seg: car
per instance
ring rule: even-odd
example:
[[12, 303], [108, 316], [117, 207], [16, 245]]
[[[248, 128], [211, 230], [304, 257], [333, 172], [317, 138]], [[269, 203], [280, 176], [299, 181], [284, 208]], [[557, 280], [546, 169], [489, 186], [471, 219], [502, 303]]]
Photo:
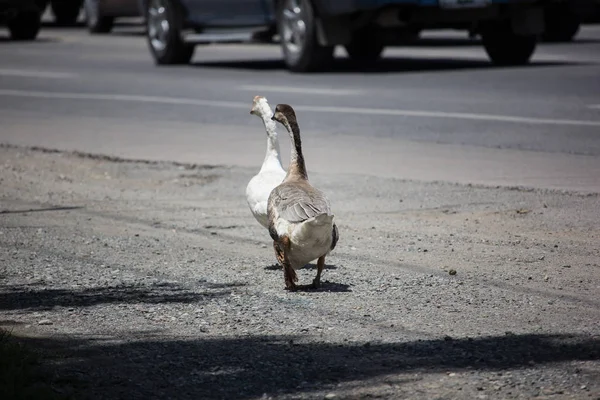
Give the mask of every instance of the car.
[[144, 15], [143, 10], [143, 2], [140, 0], [84, 0], [84, 6], [86, 14], [86, 22], [89, 32], [93, 34], [98, 34], [109, 33], [112, 29], [116, 18], [125, 17], [139, 17]]
[[42, 15], [49, 4], [51, 9], [57, 25], [64, 26], [70, 26], [75, 25], [82, 8], [83, 0], [35, 0], [35, 1]]
[[539, 35], [543, 32], [545, 2], [534, 0], [148, 0], [144, 0], [149, 49], [157, 65], [188, 63], [192, 58], [196, 44], [217, 41], [271, 40], [278, 36], [286, 66], [293, 72], [306, 72], [327, 69], [332, 63], [334, 46], [343, 45], [350, 58], [362, 62], [370, 62], [378, 59], [386, 46], [398, 43], [425, 29], [449, 28], [475, 32], [481, 35], [484, 47], [492, 62], [499, 65], [511, 65], [526, 64], [534, 52]]
[[581, 24], [591, 17], [595, 13], [595, 9], [599, 3], [598, 0], [581, 0], [559, 1], [555, 0], [548, 2], [544, 9], [544, 32], [542, 36], [545, 41], [550, 42], [567, 42], [573, 40], [579, 30]]
[[0, 0], [0, 25], [5, 25], [8, 29], [12, 40], [35, 40], [41, 28], [41, 17], [39, 9], [34, 0]]

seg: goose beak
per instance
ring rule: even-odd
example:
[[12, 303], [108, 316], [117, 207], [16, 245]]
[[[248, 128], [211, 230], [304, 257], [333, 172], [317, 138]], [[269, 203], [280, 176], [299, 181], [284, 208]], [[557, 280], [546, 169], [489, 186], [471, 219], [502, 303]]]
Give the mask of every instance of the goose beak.
[[271, 118], [272, 121], [276, 121], [275, 116], [275, 114], [273, 114], [273, 116]]

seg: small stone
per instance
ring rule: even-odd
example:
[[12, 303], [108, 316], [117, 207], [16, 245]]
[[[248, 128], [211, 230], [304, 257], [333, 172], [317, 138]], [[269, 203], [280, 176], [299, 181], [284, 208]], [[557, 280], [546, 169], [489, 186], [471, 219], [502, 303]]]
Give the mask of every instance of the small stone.
[[545, 259], [545, 256], [543, 255], [539, 257], [538, 256], [538, 260], [540, 260], [540, 261]]
[[544, 276], [544, 281], [547, 282], [549, 281], [549, 276], [545, 275], [547, 276]]
[[323, 397], [328, 400], [329, 399], [333, 399], [337, 398], [337, 395], [333, 393], [329, 393]]
[[262, 245], [261, 243], [261, 248], [267, 248], [267, 245], [263, 243]]
[[38, 325], [53, 325], [53, 322], [51, 320], [47, 319], [43, 319], [38, 322]]
[[563, 268], [571, 268], [571, 265], [563, 265]]
[[456, 275], [457, 273], [458, 272], [454, 269], [451, 269], [448, 271], [449, 275]]

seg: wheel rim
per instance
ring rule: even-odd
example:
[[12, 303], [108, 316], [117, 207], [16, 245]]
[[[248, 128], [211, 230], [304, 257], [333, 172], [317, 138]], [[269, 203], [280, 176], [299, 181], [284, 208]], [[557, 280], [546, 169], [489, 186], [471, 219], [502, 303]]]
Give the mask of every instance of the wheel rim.
[[283, 44], [288, 51], [292, 53], [297, 53], [301, 52], [305, 44], [306, 34], [306, 11], [302, 6], [302, 0], [285, 0], [283, 4], [281, 25], [282, 25], [281, 33]]
[[167, 11], [164, 0], [151, 0], [148, 11], [148, 35], [151, 45], [157, 51], [163, 51], [167, 46], [168, 38], [170, 27], [167, 15]]

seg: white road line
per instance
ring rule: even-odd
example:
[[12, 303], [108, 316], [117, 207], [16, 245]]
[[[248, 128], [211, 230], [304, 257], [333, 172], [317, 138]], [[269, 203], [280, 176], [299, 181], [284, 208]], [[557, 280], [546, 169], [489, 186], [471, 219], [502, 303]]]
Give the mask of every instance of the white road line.
[[[483, 114], [451, 112], [372, 108], [295, 105], [296, 110], [303, 111], [363, 115], [433, 118], [456, 119], [541, 125], [585, 126], [600, 127], [600, 121], [587, 120], [553, 119], [490, 114]], [[202, 106], [226, 108], [249, 109], [250, 102], [245, 103], [232, 101], [223, 101], [155, 96], [89, 93], [57, 92], [27, 91], [20, 90], [0, 89], [0, 96], [77, 100], [89, 100], [134, 102], [196, 106]]]
[[73, 73], [44, 71], [32, 70], [8, 69], [0, 69], [0, 76], [30, 77], [35, 78], [65, 79], [75, 78], [77, 75]]
[[249, 85], [243, 85], [238, 88], [245, 91], [268, 92], [280, 92], [293, 93], [304, 94], [327, 95], [339, 96], [352, 95], [356, 95], [362, 92], [355, 90], [333, 89], [311, 88], [294, 87], [282, 86], [271, 86]]

